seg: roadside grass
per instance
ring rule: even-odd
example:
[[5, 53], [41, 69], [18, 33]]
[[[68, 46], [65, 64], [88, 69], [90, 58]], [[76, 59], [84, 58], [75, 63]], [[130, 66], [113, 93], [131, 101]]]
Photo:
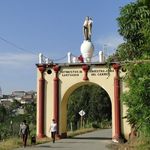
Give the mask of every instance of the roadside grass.
[[[23, 146], [22, 139], [21, 138], [13, 137], [11, 138], [0, 142], [0, 150], [12, 150], [16, 148], [22, 147]], [[36, 144], [40, 144], [48, 142], [52, 141], [51, 140], [51, 138], [45, 137], [41, 139], [36, 138], [38, 139], [36, 139]], [[27, 141], [27, 146], [31, 146], [31, 142], [29, 137]]]
[[15, 139], [14, 137], [9, 139], [8, 139], [0, 142], [0, 150], [11, 150], [17, 148], [20, 144], [21, 146], [21, 141], [22, 143], [21, 139], [16, 137]]
[[109, 145], [108, 144], [108, 148], [114, 150], [150, 150], [150, 137], [144, 137], [140, 138], [133, 138], [132, 140], [125, 143], [118, 143], [116, 144], [117, 143], [113, 143]]
[[136, 142], [136, 143], [133, 144], [136, 145], [137, 150], [150, 150], [150, 137], [140, 137], [142, 138], [138, 138]]
[[[143, 138], [143, 137], [141, 138], [137, 138], [132, 140], [132, 141], [124, 143], [125, 144], [112, 144], [108, 146], [109, 149], [118, 150], [118, 149], [121, 150], [150, 150], [150, 137]], [[11, 138], [0, 142], [0, 150], [12, 150], [23, 146], [22, 141], [22, 139], [18, 137], [13, 137]], [[83, 128], [81, 129], [67, 132], [68, 137], [71, 138], [77, 135], [79, 135], [96, 130], [97, 129], [91, 128]], [[46, 143], [51, 141], [51, 138], [45, 137], [46, 138], [38, 139], [37, 137], [36, 142], [36, 144], [41, 144]], [[31, 146], [31, 142], [29, 137], [27, 144], [29, 146]]]
[[[11, 138], [10, 138], [6, 140], [0, 142], [0, 150], [12, 150], [23, 146], [22, 139], [18, 137], [13, 137]], [[89, 132], [96, 130], [93, 128], [84, 128], [74, 131], [69, 131], [67, 134], [69, 138], [70, 136], [70, 138], [75, 136], [78, 135]], [[38, 139], [36, 139], [36, 144], [41, 144], [46, 143], [51, 141], [51, 138], [45, 137], [41, 139], [36, 138]], [[31, 142], [29, 137], [28, 139], [27, 144], [29, 146], [31, 146]]]

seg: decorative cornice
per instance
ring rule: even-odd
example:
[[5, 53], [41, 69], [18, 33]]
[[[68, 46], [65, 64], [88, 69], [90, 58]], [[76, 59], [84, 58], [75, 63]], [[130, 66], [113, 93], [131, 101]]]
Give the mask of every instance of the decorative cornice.
[[87, 65], [83, 65], [82, 68], [84, 71], [88, 71], [89, 70], [89, 66]]
[[53, 70], [55, 71], [56, 74], [60, 69], [61, 68], [57, 65], [53, 66]]
[[41, 73], [43, 73], [45, 71], [46, 67], [46, 65], [44, 64], [40, 64], [36, 66], [38, 67], [38, 68]]
[[121, 66], [119, 66], [121, 65], [117, 63], [112, 65], [115, 70], [119, 70]]

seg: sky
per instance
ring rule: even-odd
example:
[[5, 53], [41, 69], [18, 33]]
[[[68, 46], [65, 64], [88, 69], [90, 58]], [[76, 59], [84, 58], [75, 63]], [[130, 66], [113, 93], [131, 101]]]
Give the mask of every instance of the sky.
[[119, 44], [123, 43], [123, 38], [119, 35], [118, 31], [119, 27], [116, 19], [120, 14], [120, 8], [129, 3], [135, 0], [0, 0], [0, 86], [2, 90], [3, 94], [11, 94], [12, 91], [21, 90], [28, 91], [32, 90], [36, 90], [37, 80], [36, 65], [34, 65], [38, 63], [38, 54], [41, 53], [45, 56], [59, 63], [63, 62], [67, 62], [67, 58], [60, 60], [62, 58], [66, 56], [69, 51], [74, 55], [79, 57], [80, 53], [80, 47], [83, 41], [82, 26], [86, 16], [90, 16], [93, 20], [92, 37], [92, 42], [94, 45], [94, 55], [96, 55], [99, 51], [103, 49], [104, 45], [106, 50], [107, 56], [113, 53]]

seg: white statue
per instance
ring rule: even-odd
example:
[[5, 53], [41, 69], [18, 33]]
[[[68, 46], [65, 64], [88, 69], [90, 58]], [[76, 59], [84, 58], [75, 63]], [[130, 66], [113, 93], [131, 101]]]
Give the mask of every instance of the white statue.
[[83, 28], [84, 40], [87, 40], [91, 41], [92, 28], [92, 24], [93, 24], [92, 18], [91, 18], [87, 16], [85, 19], [83, 26]]
[[92, 25], [93, 23], [92, 18], [91, 18], [87, 16], [85, 19], [83, 26], [84, 41], [83, 42], [81, 45], [80, 50], [82, 55], [83, 61], [84, 62], [91, 62], [91, 59], [93, 55], [94, 50], [94, 46], [91, 40], [92, 30]]

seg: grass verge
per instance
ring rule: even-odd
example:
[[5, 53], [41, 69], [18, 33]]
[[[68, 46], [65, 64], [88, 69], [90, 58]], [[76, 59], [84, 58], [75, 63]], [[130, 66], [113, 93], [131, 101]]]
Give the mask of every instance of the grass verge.
[[150, 137], [144, 137], [140, 138], [134, 138], [131, 140], [127, 142], [122, 144], [123, 143], [113, 143], [108, 145], [108, 148], [114, 150], [150, 150]]
[[[13, 137], [11, 138], [0, 142], [0, 150], [12, 150], [16, 148], [22, 147], [23, 146], [22, 139], [21, 138]], [[48, 142], [52, 141], [51, 140], [51, 139], [47, 137], [40, 139], [37, 138], [36, 140], [36, 144], [40, 144]], [[31, 146], [30, 138], [28, 138], [27, 142], [27, 146]]]
[[[23, 146], [22, 141], [22, 139], [21, 138], [13, 137], [4, 141], [1, 141], [0, 144], [0, 150], [12, 150], [16, 148], [22, 147]], [[74, 136], [89, 132], [96, 130], [93, 128], [87, 128], [83, 129], [85, 128], [74, 131], [71, 131], [67, 133], [68, 135], [68, 137], [74, 137]], [[36, 144], [41, 144], [46, 143], [51, 141], [51, 138], [45, 137], [46, 138], [38, 139], [37, 137], [36, 142]], [[27, 145], [30, 146], [31, 146], [30, 139], [31, 138], [28, 138]]]
[[5, 141], [0, 142], [0, 150], [11, 150], [16, 148], [19, 147], [19, 144], [20, 146], [22, 141], [20, 140], [22, 139], [16, 138], [13, 137], [13, 138], [5, 140]]

